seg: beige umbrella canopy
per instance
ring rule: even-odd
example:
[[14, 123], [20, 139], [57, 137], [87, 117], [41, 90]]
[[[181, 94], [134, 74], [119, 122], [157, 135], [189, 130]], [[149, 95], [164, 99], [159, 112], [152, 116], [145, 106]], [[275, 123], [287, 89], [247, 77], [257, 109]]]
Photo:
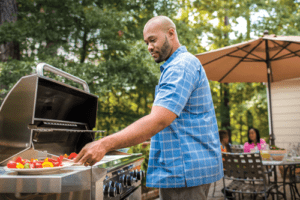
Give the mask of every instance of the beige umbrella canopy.
[[235, 82], [268, 82], [269, 99], [270, 113], [271, 133], [270, 135], [271, 143], [274, 144], [274, 140], [271, 105], [271, 96], [270, 83], [292, 78], [300, 77], [300, 36], [285, 36], [265, 35], [264, 37], [233, 45], [205, 53], [197, 54], [196, 56], [201, 62], [206, 72], [208, 79], [224, 83]]

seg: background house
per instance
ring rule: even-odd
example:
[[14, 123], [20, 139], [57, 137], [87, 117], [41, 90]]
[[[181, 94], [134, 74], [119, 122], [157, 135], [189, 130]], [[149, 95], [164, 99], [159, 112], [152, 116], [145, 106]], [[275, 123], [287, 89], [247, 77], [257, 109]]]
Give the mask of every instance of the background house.
[[275, 142], [276, 146], [283, 148], [290, 148], [291, 145], [299, 146], [300, 149], [300, 78], [295, 79], [291, 79], [283, 81], [278, 82], [274, 82], [271, 84], [272, 106], [273, 126], [275, 138]]

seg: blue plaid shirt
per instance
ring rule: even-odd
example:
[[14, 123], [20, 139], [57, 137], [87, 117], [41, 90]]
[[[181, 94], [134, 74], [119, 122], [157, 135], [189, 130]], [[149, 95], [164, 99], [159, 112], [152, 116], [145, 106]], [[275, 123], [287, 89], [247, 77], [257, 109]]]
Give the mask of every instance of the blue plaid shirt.
[[217, 123], [209, 85], [205, 72], [199, 60], [187, 51], [185, 46], [180, 46], [160, 68], [161, 72], [159, 83], [156, 87], [154, 105], [163, 107], [175, 113], [178, 117], [167, 127], [152, 137], [149, 158], [147, 176], [147, 187], [168, 188], [191, 187], [214, 182], [220, 180], [223, 176], [223, 169], [219, 137]]

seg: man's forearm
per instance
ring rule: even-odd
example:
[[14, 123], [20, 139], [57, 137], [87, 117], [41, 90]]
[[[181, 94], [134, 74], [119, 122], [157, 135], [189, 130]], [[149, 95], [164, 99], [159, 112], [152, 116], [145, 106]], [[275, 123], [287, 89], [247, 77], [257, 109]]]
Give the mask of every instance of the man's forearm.
[[136, 145], [147, 140], [166, 127], [168, 125], [163, 123], [150, 114], [142, 118], [130, 125], [124, 129], [112, 135], [106, 137], [100, 140], [101, 144], [105, 147], [107, 153], [108, 152], [117, 149]]

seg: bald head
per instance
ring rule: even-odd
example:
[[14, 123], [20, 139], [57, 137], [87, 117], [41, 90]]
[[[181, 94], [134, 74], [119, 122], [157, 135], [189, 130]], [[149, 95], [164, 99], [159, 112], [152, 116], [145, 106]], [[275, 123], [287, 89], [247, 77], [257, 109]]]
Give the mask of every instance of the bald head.
[[149, 20], [146, 24], [144, 28], [143, 34], [145, 43], [148, 47], [148, 50], [154, 59], [157, 63], [164, 61], [166, 61], [176, 50], [176, 49], [180, 47], [180, 43], [179, 43], [176, 31], [176, 27], [174, 23], [173, 23], [171, 19], [165, 16], [158, 16]]
[[148, 28], [153, 27], [153, 26], [157, 28], [158, 29], [163, 30], [161, 31], [166, 32], [171, 28], [173, 28], [175, 32], [176, 31], [176, 27], [172, 20], [169, 18], [165, 16], [158, 16], [151, 18], [146, 24], [144, 27], [144, 31]]

